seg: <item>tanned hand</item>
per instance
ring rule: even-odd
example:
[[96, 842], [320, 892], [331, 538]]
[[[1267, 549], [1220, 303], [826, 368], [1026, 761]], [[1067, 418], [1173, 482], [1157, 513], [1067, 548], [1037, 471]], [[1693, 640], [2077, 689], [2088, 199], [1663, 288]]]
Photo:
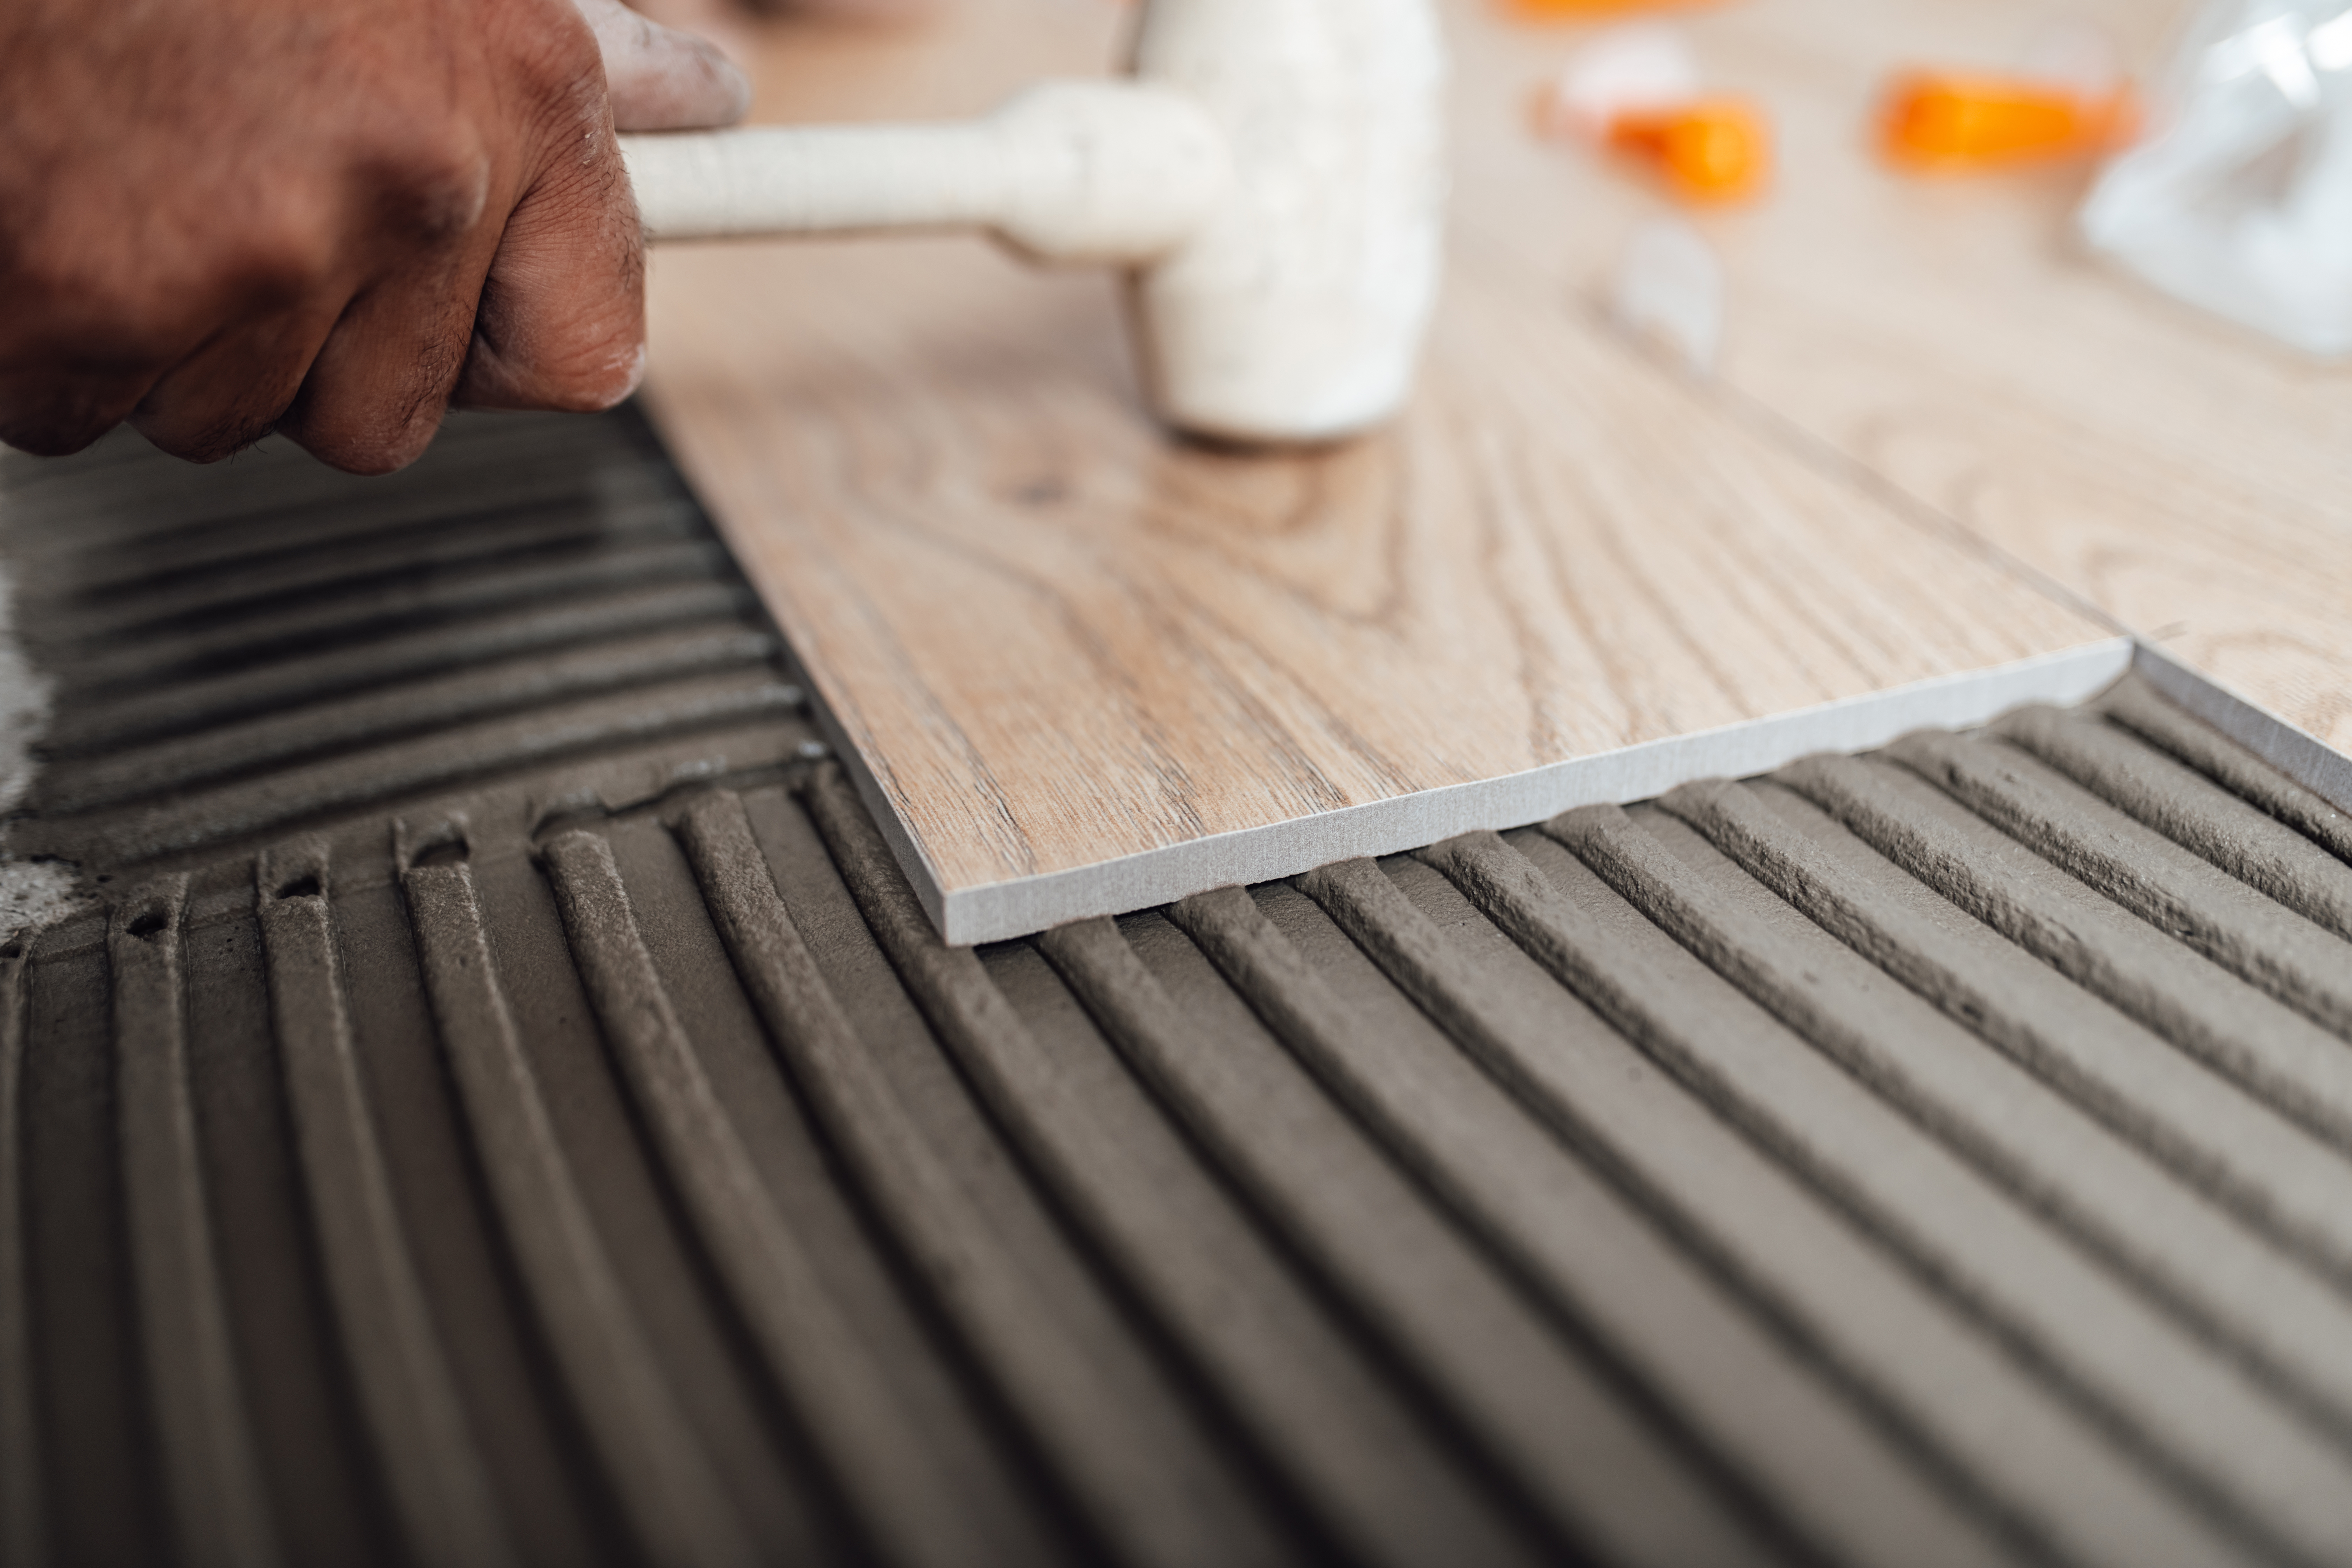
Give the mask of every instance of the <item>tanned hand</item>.
[[363, 473], [399, 468], [428, 444], [446, 405], [586, 410], [609, 406], [633, 391], [643, 367], [642, 236], [614, 132], [726, 123], [741, 114], [749, 89], [715, 50], [603, 0], [6, 0], [0, 12], [0, 441], [41, 454], [70, 453], [127, 419], [165, 451], [205, 462], [278, 429], [331, 465]]

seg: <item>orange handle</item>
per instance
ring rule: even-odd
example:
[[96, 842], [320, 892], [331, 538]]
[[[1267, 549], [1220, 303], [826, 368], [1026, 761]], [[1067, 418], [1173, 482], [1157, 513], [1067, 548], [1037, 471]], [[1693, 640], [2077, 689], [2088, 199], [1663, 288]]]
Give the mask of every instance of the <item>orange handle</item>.
[[1759, 193], [1769, 177], [1771, 163], [1770, 136], [1764, 116], [1743, 99], [1717, 98], [1666, 107], [1620, 111], [1610, 122], [1606, 142], [1611, 148], [1643, 159], [1656, 167], [1677, 193], [1692, 200], [1713, 202], [1740, 200]]
[[1689, 8], [1706, 0], [1501, 0], [1501, 9], [1524, 19], [1538, 21], [1581, 21], [1640, 11]]
[[1922, 71], [1901, 76], [1891, 84], [1881, 122], [1882, 149], [1891, 163], [1921, 171], [1962, 172], [2101, 151], [2127, 134], [2136, 117], [2126, 89], [2102, 96], [2084, 96], [2051, 83], [2026, 79]]

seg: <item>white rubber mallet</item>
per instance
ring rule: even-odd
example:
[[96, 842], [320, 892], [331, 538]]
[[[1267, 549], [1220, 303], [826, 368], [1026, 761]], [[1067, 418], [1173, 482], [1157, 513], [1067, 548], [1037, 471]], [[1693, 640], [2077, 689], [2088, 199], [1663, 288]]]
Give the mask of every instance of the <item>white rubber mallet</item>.
[[1251, 443], [1317, 442], [1381, 423], [1406, 399], [1440, 276], [1444, 238], [1443, 44], [1429, 0], [1150, 0], [1139, 24], [1131, 79], [1040, 84], [984, 120], [963, 124], [770, 128], [624, 136], [619, 140], [651, 239], [978, 227], [1039, 261], [1125, 266], [1149, 395], [1158, 415], [1181, 431]]

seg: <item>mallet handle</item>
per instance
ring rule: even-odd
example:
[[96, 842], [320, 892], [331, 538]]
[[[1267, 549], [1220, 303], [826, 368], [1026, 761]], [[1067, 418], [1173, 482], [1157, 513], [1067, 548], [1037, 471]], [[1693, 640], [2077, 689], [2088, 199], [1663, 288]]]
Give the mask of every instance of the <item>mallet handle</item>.
[[960, 124], [893, 124], [845, 127], [758, 127], [714, 132], [635, 134], [619, 139], [649, 238], [658, 239], [965, 227], [987, 228], [1018, 249], [1053, 261], [1142, 262], [1164, 254], [1195, 234], [1214, 213], [1229, 180], [1224, 138], [1205, 111], [1184, 94], [1139, 82], [1051, 82], [1030, 89], [985, 119]]

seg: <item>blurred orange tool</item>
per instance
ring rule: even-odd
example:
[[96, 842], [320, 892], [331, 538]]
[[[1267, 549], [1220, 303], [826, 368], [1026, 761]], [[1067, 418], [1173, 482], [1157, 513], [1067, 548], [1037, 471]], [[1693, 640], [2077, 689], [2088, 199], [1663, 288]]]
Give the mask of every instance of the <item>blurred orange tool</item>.
[[1537, 122], [1544, 133], [1583, 140], [1647, 164], [1678, 195], [1692, 202], [1722, 202], [1751, 196], [1762, 189], [1771, 168], [1769, 124], [1760, 109], [1743, 99], [1705, 93], [1687, 45], [1674, 28], [1639, 24], [1605, 32], [1586, 46], [1537, 102]]
[[2085, 92], [2059, 81], [2016, 76], [1915, 71], [1897, 76], [1885, 97], [1880, 126], [1882, 152], [1895, 165], [1922, 173], [1966, 173], [2104, 152], [2127, 139], [2137, 121], [2129, 89], [2119, 86], [2103, 92]]
[[1709, 98], [1677, 106], [1624, 110], [1610, 119], [1605, 140], [1611, 149], [1651, 163], [1681, 196], [1701, 202], [1731, 201], [1752, 196], [1764, 186], [1770, 170], [1770, 138], [1763, 115], [1747, 100], [1732, 98]]
[[1689, 8], [1706, 0], [1500, 0], [1502, 10], [1520, 18], [1539, 21], [1589, 21], [1642, 11]]

